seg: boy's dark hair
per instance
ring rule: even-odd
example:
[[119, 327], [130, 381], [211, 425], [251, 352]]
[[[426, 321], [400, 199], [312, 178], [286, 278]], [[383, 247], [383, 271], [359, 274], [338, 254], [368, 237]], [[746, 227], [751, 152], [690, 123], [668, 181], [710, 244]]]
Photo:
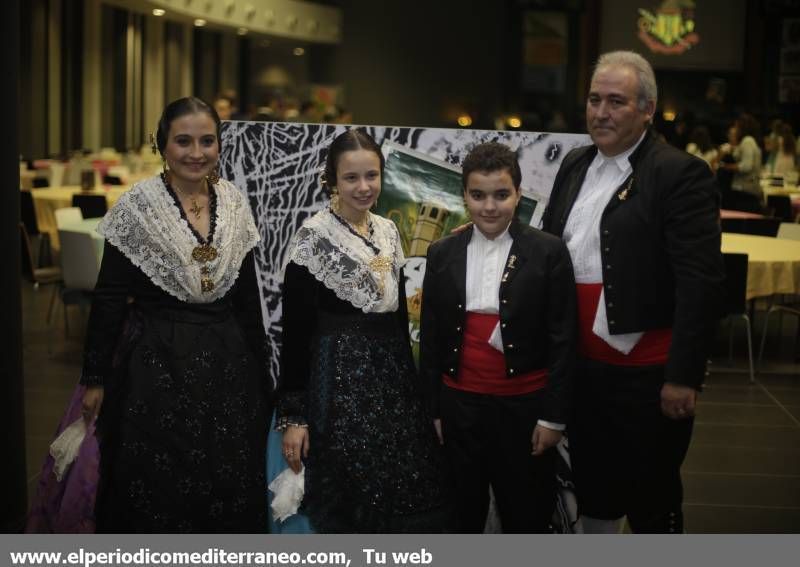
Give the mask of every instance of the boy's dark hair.
[[521, 183], [521, 172], [516, 153], [504, 145], [496, 142], [488, 142], [477, 145], [471, 150], [462, 163], [462, 186], [466, 191], [468, 177], [473, 172], [494, 172], [500, 170], [507, 170], [511, 177], [515, 189], [519, 191]]

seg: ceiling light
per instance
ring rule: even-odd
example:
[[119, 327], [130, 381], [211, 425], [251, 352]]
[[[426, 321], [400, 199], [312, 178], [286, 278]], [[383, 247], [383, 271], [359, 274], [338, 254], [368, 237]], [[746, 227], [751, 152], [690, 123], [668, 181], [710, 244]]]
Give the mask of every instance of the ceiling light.
[[300, 47], [297, 47], [293, 49], [293, 54], [296, 56], [300, 56], [304, 55], [305, 51], [304, 48]]
[[198, 27], [202, 27], [206, 25], [207, 23], [207, 21], [203, 19], [199, 19], [199, 18], [194, 20], [194, 26]]
[[237, 29], [237, 33], [240, 37], [241, 36], [247, 35], [248, 31], [248, 29], [243, 27], [241, 27]]
[[156, 8], [155, 7], [152, 11], [152, 14], [157, 17], [164, 16], [166, 12], [164, 9]]
[[457, 120], [458, 125], [462, 127], [467, 127], [471, 125], [472, 121], [471, 117], [467, 114], [463, 114], [458, 117]]
[[515, 116], [510, 116], [507, 121], [508, 125], [512, 128], [519, 128], [522, 124], [522, 122], [520, 118]]

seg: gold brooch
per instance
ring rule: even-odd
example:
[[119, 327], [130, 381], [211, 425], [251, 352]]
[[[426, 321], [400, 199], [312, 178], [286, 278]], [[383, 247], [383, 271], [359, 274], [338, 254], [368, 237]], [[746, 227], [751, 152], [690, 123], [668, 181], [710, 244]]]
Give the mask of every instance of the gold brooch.
[[210, 276], [210, 268], [205, 264], [214, 260], [218, 257], [218, 252], [216, 248], [207, 243], [194, 247], [192, 254], [192, 259], [202, 264], [200, 268], [201, 274], [201, 291], [205, 293], [211, 292], [216, 287]]
[[385, 285], [385, 274], [390, 271], [393, 265], [392, 258], [387, 256], [376, 256], [370, 260], [369, 265], [370, 269], [378, 276], [379, 293], [383, 294]]
[[625, 188], [617, 195], [619, 200], [622, 201], [626, 200], [631, 189], [634, 178], [635, 177], [631, 176]]
[[201, 245], [194, 248], [192, 252], [192, 258], [196, 261], [201, 263], [205, 263], [210, 262], [216, 259], [218, 255], [217, 249], [210, 245], [206, 243]]

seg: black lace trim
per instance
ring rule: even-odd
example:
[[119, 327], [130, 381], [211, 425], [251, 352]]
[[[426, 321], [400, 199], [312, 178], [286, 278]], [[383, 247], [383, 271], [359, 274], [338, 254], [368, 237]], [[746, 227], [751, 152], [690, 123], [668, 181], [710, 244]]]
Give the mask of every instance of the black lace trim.
[[289, 427], [309, 427], [306, 419], [300, 416], [284, 416], [276, 419], [276, 423], [274, 429], [277, 431], [285, 431]]
[[370, 240], [374, 234], [373, 222], [372, 224], [371, 220], [368, 224], [369, 234], [369, 238], [366, 238], [357, 232], [347, 220], [343, 218], [332, 209], [330, 211], [334, 218], [347, 228], [349, 232], [357, 237], [365, 243], [373, 252], [377, 256], [381, 255], [381, 250]]
[[97, 386], [102, 386], [104, 383], [104, 377], [101, 375], [86, 374], [82, 374], [79, 382], [80, 384], [88, 387]]
[[199, 244], [212, 244], [215, 233], [217, 221], [217, 197], [215, 187], [210, 183], [208, 183], [209, 191], [209, 213], [210, 217], [209, 234], [207, 239], [203, 238], [197, 231], [187, 216], [181, 204], [177, 193], [168, 181], [166, 174], [162, 173], [161, 179], [179, 211], [181, 216], [186, 222], [190, 230]]
[[302, 390], [296, 391], [284, 391], [280, 393], [276, 402], [276, 422], [281, 424], [281, 421], [291, 421], [295, 424], [300, 425], [305, 422], [306, 408], [306, 392]]

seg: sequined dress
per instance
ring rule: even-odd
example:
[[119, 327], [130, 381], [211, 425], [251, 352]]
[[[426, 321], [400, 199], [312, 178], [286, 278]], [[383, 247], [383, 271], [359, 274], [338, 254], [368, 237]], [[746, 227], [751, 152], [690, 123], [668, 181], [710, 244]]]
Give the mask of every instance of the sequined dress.
[[[216, 209], [212, 214], [221, 254], [233, 254], [232, 266], [214, 273], [215, 296], [207, 300], [193, 291], [182, 292], [146, 263], [150, 255], [165, 270], [191, 266], [190, 250], [199, 243], [170, 192], [157, 183], [125, 202], [122, 210], [111, 210], [103, 225], [107, 240], [87, 330], [82, 384], [104, 386], [104, 400], [97, 424], [101, 455], [96, 511], [97, 531], [120, 533], [151, 532], [253, 533], [266, 531], [263, 463], [270, 410], [271, 384], [267, 373], [268, 358], [252, 249], [254, 235], [241, 232], [253, 219], [232, 185], [218, 187]], [[137, 212], [176, 215], [176, 223], [164, 225], [169, 238], [160, 243], [137, 220]], [[171, 275], [196, 290], [198, 273]], [[139, 224], [133, 231], [125, 226]], [[161, 245], [159, 254], [150, 254]]]
[[394, 310], [370, 313], [337, 295], [330, 280], [323, 277], [325, 269], [313, 275], [308, 267], [292, 261], [286, 266], [283, 293], [283, 313], [282, 380], [276, 406], [278, 422], [304, 422], [309, 426], [310, 451], [305, 464], [305, 493], [300, 511], [308, 517], [314, 530], [323, 533], [436, 533], [444, 530], [441, 459], [431, 420], [426, 415], [410, 348], [406, 304], [400, 267], [395, 262], [394, 277], [386, 279], [397, 299]]

